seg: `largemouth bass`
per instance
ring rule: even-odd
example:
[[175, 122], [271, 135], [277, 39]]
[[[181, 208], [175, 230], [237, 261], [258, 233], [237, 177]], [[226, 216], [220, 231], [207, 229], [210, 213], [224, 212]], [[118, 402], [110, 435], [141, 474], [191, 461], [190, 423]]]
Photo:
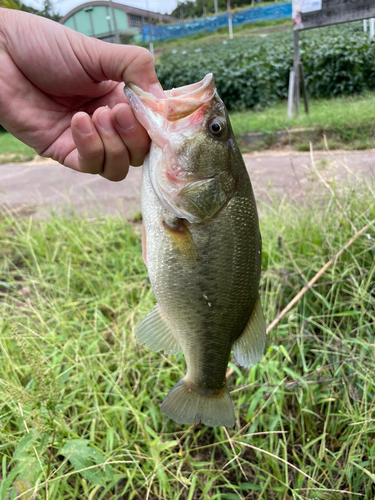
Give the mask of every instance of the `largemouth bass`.
[[252, 186], [230, 124], [227, 112], [215, 88], [212, 74], [208, 74], [201, 82], [165, 92], [165, 99], [159, 99], [131, 84], [125, 86], [126, 96], [137, 118], [149, 133], [153, 144], [143, 166], [142, 205], [148, 273], [158, 304], [136, 330], [137, 341], [154, 351], [175, 354], [182, 350], [187, 364], [187, 374], [167, 395], [161, 406], [163, 414], [182, 424], [202, 423], [207, 425], [232, 427], [235, 423], [234, 407], [226, 383], [226, 371], [232, 348], [236, 362], [244, 367], [252, 367], [261, 357], [264, 350], [266, 328], [258, 293], [261, 265], [261, 238]]

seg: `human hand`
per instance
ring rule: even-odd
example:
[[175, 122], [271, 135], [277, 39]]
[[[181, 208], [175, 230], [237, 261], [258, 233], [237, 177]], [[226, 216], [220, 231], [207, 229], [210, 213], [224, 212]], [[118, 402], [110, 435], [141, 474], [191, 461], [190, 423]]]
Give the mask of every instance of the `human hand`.
[[152, 56], [147, 50], [139, 47], [109, 44], [83, 35], [50, 20], [22, 12], [0, 8], [0, 123], [13, 135], [36, 150], [39, 155], [55, 159], [64, 165], [78, 171], [101, 175], [109, 180], [118, 181], [125, 178], [130, 164], [136, 166], [141, 165], [151, 143], [147, 133], [135, 118], [123, 92], [124, 82], [132, 82], [143, 89], [159, 96], [163, 94], [155, 72]]

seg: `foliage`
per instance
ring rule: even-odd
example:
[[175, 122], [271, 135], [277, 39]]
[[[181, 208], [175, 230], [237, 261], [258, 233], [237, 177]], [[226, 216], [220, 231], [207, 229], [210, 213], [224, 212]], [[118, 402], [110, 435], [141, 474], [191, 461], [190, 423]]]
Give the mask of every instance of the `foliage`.
[[[240, 109], [269, 106], [287, 97], [288, 90], [289, 72], [292, 67], [293, 54], [292, 31], [288, 32], [198, 45], [194, 44], [173, 50], [163, 55], [157, 67], [157, 73], [164, 88], [176, 87], [201, 80], [206, 73], [212, 72], [220, 95], [229, 109]], [[375, 88], [375, 42], [360, 30], [360, 23], [351, 23], [337, 27], [325, 28], [308, 31], [300, 35], [300, 54], [303, 62], [308, 92], [311, 97], [327, 97], [349, 95]]]
[[5, 8], [17, 10], [20, 10], [20, 4], [15, 0], [0, 0], [0, 7]]
[[[26, 5], [20, 1], [16, 0], [0, 0], [0, 7], [7, 8], [15, 10], [19, 10], [33, 14], [42, 16], [57, 22], [61, 19], [62, 16], [54, 11], [54, 6], [51, 0], [44, 0], [44, 7], [42, 11]], [[1, 125], [0, 130], [1, 132]]]
[[[206, 14], [209, 15], [215, 12], [214, 4], [214, 0], [188, 0], [184, 1], [179, 1], [177, 7], [172, 11], [171, 15], [180, 18], [202, 17]], [[260, 0], [231, 0], [230, 4], [232, 9], [249, 7], [260, 3]], [[217, 0], [219, 11], [227, 11], [227, 0]], [[274, 0], [262, 0], [262, 3], [274, 2]]]
[[61, 18], [62, 17], [59, 13], [54, 11], [54, 6], [51, 0], [44, 0], [43, 6], [43, 10], [39, 10], [34, 8], [30, 6], [28, 6], [23, 3], [21, 5], [21, 9], [22, 11], [41, 16], [52, 20], [58, 22]]
[[[234, 372], [228, 380], [236, 408], [236, 429], [182, 426], [162, 417], [159, 406], [165, 395], [184, 374], [183, 356], [166, 356], [135, 345], [134, 328], [153, 306], [154, 300], [141, 256], [140, 225], [132, 227], [122, 219], [107, 217], [84, 219], [54, 215], [41, 221], [3, 211], [0, 218], [0, 429], [1, 499], [12, 488], [12, 497], [57, 500], [83, 498], [108, 499], [174, 499], [321, 500], [373, 500], [375, 492], [375, 387], [374, 375], [375, 273], [375, 228], [374, 224], [336, 262], [271, 333], [263, 361], [249, 371], [231, 364]], [[375, 217], [373, 185], [336, 186], [330, 182], [335, 195], [326, 197], [311, 174], [311, 191], [304, 205], [277, 199], [270, 206], [259, 202], [263, 240], [263, 268], [261, 298], [268, 323], [338, 250], [353, 236], [353, 225], [358, 230]]]

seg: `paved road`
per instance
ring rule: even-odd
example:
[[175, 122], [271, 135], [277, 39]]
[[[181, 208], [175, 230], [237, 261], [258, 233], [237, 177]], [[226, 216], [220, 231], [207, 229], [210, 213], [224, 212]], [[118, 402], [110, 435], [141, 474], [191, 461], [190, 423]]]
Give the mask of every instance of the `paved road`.
[[[94, 217], [104, 213], [113, 215], [120, 214], [129, 218], [140, 210], [141, 168], [132, 168], [126, 180], [119, 183], [112, 183], [100, 177], [76, 172], [49, 161], [42, 160], [23, 164], [10, 164], [0, 165], [0, 205], [5, 205], [26, 213], [33, 213], [37, 217], [45, 217], [50, 210], [69, 211], [73, 210], [77, 213]], [[302, 200], [310, 185], [324, 191], [324, 186], [317, 178], [316, 169], [329, 183], [333, 174], [337, 181], [352, 177], [349, 172], [375, 178], [375, 150], [360, 152], [333, 152], [334, 158], [330, 154], [319, 152], [314, 154], [314, 168], [309, 153], [283, 152], [268, 152], [243, 155], [250, 175], [257, 199], [267, 200], [271, 197], [281, 196], [285, 193], [298, 201]]]

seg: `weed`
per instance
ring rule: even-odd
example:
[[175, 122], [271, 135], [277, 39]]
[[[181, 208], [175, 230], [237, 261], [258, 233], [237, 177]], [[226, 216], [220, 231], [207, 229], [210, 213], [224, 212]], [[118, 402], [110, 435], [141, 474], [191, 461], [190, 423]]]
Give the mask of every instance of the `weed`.
[[[122, 219], [106, 217], [92, 220], [55, 216], [40, 222], [27, 217], [15, 217], [3, 211], [0, 221], [0, 385], [0, 452], [2, 468], [0, 499], [5, 499], [13, 484], [13, 497], [61, 500], [70, 498], [123, 499], [297, 499], [374, 499], [375, 445], [374, 327], [375, 323], [375, 225], [344, 252], [269, 335], [267, 351], [259, 364], [248, 371], [231, 364], [233, 372], [228, 381], [236, 409], [237, 422], [234, 430], [180, 425], [162, 417], [159, 406], [166, 393], [184, 373], [183, 356], [165, 356], [136, 345], [133, 332], [137, 324], [155, 304], [141, 255], [140, 233]], [[375, 217], [373, 184], [359, 181], [349, 187], [331, 185], [325, 196], [316, 180], [311, 179], [311, 192], [303, 207], [285, 198], [260, 207], [263, 242], [263, 269], [260, 298], [269, 324], [291, 299], [352, 236]]]

